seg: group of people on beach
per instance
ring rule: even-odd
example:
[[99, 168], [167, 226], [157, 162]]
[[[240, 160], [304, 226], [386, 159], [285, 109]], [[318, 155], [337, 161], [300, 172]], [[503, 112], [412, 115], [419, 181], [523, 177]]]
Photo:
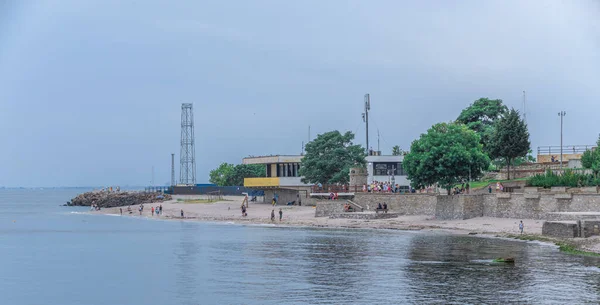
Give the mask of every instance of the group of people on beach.
[[98, 211], [102, 209], [101, 208], [98, 204], [92, 204], [90, 210], [94, 211]]
[[[275, 210], [273, 209], [271, 213], [271, 221], [275, 221]], [[279, 210], [279, 221], [282, 221], [283, 212], [281, 208]]]
[[163, 210], [162, 203], [161, 205], [154, 207], [153, 206], [151, 210], [151, 214], [153, 217], [155, 213], [157, 217], [158, 216], [162, 215]]

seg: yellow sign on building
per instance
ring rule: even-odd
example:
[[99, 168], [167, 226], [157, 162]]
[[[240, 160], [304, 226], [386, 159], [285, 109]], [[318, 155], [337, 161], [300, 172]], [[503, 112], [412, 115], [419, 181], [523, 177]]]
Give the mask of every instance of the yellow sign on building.
[[244, 178], [244, 186], [247, 187], [277, 187], [281, 184], [278, 177], [267, 177], [265, 178]]

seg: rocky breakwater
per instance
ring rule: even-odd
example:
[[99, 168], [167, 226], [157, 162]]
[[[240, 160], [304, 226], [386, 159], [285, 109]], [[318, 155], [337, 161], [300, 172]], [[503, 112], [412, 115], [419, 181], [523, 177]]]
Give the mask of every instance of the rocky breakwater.
[[89, 206], [96, 205], [102, 208], [118, 207], [122, 206], [137, 205], [145, 203], [150, 203], [167, 201], [172, 199], [171, 195], [158, 193], [132, 192], [97, 192], [88, 192], [80, 194], [64, 205], [67, 206]]

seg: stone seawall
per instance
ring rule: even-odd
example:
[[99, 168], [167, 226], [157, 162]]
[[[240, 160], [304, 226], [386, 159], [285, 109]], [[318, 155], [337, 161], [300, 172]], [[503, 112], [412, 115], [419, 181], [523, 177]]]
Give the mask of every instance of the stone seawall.
[[[526, 188], [524, 193], [500, 193], [469, 195], [457, 195], [453, 196], [426, 194], [400, 194], [356, 193], [352, 201], [363, 207], [365, 212], [375, 210], [378, 203], [387, 203], [389, 211], [401, 215], [426, 215], [434, 216], [439, 219], [467, 219], [477, 217], [514, 218], [535, 219], [549, 219], [549, 213], [564, 212], [600, 212], [600, 194], [592, 192], [597, 189], [585, 189], [571, 190], [564, 188], [556, 188], [552, 190], [538, 190], [534, 188]], [[317, 203], [316, 217], [326, 216], [343, 211], [344, 200], [332, 201], [325, 201]]]
[[435, 215], [437, 219], [466, 219], [483, 216], [483, 212], [482, 195], [456, 195], [454, 196], [438, 196], [437, 201]]
[[436, 210], [437, 196], [434, 194], [408, 194], [362, 193], [356, 193], [354, 199], [352, 200], [364, 208], [364, 211], [374, 211], [377, 207], [377, 203], [387, 203], [389, 210], [402, 215], [434, 215]]
[[483, 215], [491, 217], [506, 218], [546, 219], [548, 213], [559, 212], [600, 212], [600, 194], [594, 194], [556, 193], [527, 193], [521, 194], [501, 193], [499, 194], [483, 195]]

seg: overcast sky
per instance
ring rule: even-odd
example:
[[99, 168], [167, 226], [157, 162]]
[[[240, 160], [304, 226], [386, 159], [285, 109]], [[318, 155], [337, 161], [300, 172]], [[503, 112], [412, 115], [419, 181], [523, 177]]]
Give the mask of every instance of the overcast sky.
[[364, 124], [361, 119], [364, 93], [371, 93], [370, 144], [376, 149], [379, 128], [381, 151], [389, 154], [396, 143], [407, 150], [411, 142], [436, 122], [454, 120], [461, 110], [480, 97], [500, 98], [510, 107], [522, 109], [522, 91], [527, 90], [527, 118], [534, 152], [539, 145], [558, 145], [560, 140], [560, 111], [565, 109], [564, 144], [594, 144], [600, 129], [600, 2], [592, 0], [486, 1], [152, 1], [0, 1], [0, 186], [66, 186], [149, 185], [154, 165], [156, 185], [170, 182], [170, 153], [179, 154], [181, 102], [194, 103], [198, 182], [208, 182], [208, 172], [222, 162], [239, 163], [247, 155], [298, 154], [311, 126], [312, 136], [335, 129], [356, 132], [356, 142], [365, 145]]

